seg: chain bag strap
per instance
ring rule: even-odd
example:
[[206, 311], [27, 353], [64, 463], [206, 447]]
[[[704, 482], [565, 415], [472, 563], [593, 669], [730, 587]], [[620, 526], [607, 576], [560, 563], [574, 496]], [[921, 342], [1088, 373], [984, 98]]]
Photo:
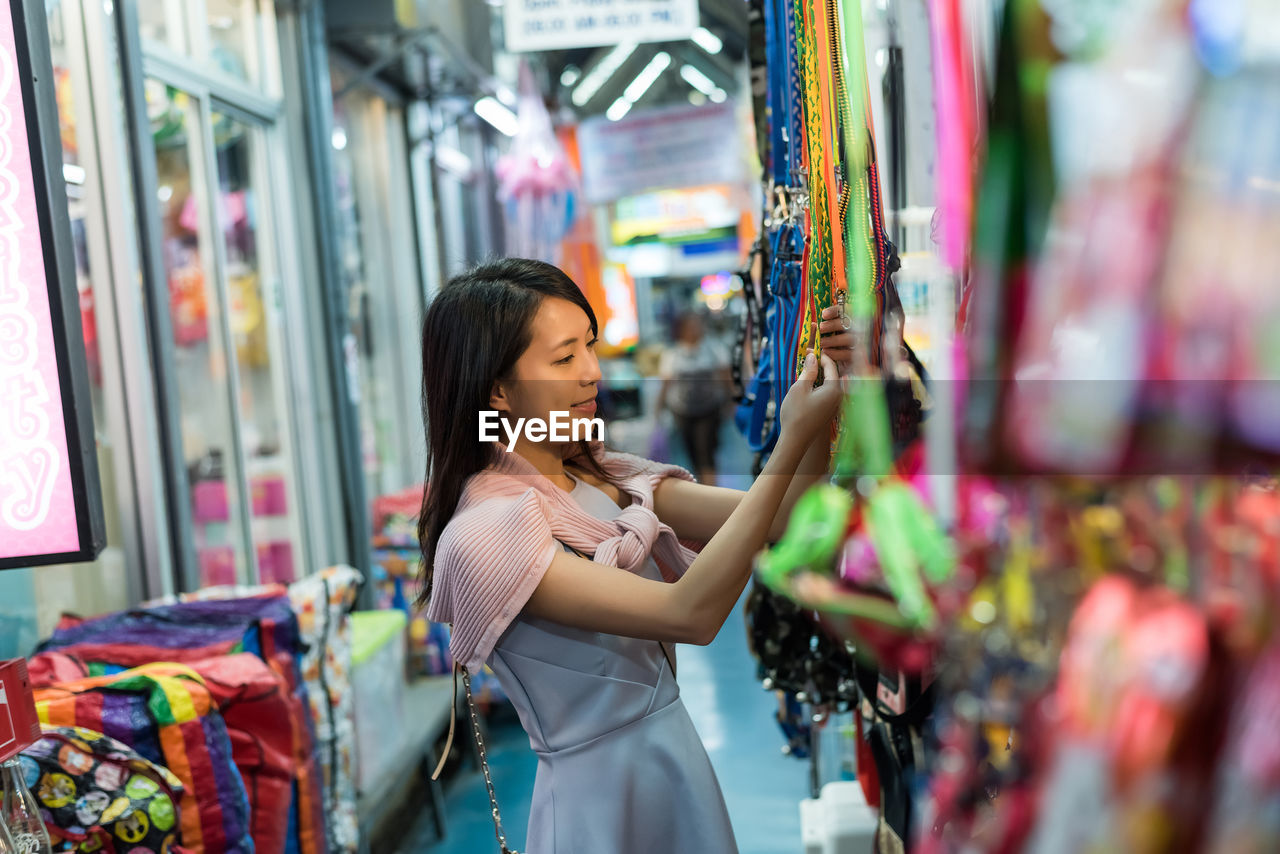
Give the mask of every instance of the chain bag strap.
[[487, 752], [479, 724], [478, 714], [472, 691], [470, 673], [456, 661], [453, 668], [453, 703], [451, 711], [449, 729], [445, 745], [438, 763], [431, 777], [433, 781], [438, 779], [450, 754], [456, 727], [457, 709], [457, 687], [459, 672], [462, 677], [472, 725], [472, 729], [491, 807], [491, 814], [494, 822], [496, 839], [499, 845], [500, 854], [520, 854], [508, 846], [502, 824], [491, 774], [487, 759]]
[[484, 741], [480, 728], [477, 710], [471, 687], [470, 673], [462, 668], [462, 673], [466, 696], [471, 718], [472, 727], [491, 808], [491, 812], [495, 828], [495, 833], [501, 854], [520, 854], [508, 846], [503, 827], [490, 770]]

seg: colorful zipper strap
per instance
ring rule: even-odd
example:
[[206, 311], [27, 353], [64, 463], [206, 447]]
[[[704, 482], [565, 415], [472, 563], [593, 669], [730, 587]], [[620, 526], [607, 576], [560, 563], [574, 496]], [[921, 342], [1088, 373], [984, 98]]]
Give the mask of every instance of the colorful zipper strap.
[[830, 195], [834, 191], [833, 136], [830, 83], [830, 65], [822, 67], [822, 58], [830, 56], [829, 45], [825, 53], [819, 46], [827, 29], [826, 21], [818, 21], [826, 12], [825, 0], [796, 0], [793, 8], [804, 93], [805, 148], [809, 205], [804, 290], [804, 309], [799, 319], [796, 337], [797, 351], [801, 353], [810, 348], [818, 349], [819, 342], [812, 340], [811, 325], [814, 320], [815, 292], [829, 291], [834, 274], [835, 252], [831, 217], [834, 201]]

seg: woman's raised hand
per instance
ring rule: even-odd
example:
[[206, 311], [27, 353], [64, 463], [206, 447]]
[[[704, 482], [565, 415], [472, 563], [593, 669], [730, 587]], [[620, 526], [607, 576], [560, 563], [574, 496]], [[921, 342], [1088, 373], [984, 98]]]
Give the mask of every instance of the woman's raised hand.
[[[802, 371], [787, 393], [781, 407], [781, 438], [791, 438], [806, 445], [818, 435], [819, 431], [827, 429], [838, 411], [843, 398], [844, 384], [839, 378], [836, 364], [824, 353], [819, 360], [810, 349], [806, 357]], [[822, 369], [823, 383], [814, 387], [819, 378], [819, 363]]]

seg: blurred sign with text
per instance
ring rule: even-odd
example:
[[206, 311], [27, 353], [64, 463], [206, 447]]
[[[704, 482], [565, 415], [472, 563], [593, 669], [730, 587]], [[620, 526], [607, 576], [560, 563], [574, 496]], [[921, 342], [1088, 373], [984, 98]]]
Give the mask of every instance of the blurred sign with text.
[[579, 137], [584, 193], [589, 202], [599, 204], [660, 189], [741, 183], [746, 175], [740, 147], [740, 135], [732, 103], [697, 107], [677, 107], [641, 113], [614, 122], [602, 117], [583, 122], [579, 130]]
[[512, 52], [522, 52], [605, 46], [628, 42], [678, 41], [688, 38], [699, 25], [698, 0], [506, 0], [504, 7], [505, 37], [506, 49]]

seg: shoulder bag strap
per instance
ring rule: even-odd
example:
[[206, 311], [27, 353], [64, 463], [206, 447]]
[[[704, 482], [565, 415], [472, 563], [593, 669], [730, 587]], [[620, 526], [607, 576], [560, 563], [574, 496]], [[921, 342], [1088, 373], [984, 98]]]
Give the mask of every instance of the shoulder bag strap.
[[487, 752], [479, 724], [478, 714], [472, 691], [470, 673], [456, 661], [453, 670], [453, 701], [451, 709], [450, 724], [446, 742], [437, 766], [432, 774], [431, 780], [437, 780], [450, 753], [456, 727], [458, 677], [460, 673], [465, 687], [465, 693], [472, 725], [472, 730], [491, 807], [491, 814], [494, 822], [496, 839], [499, 845], [500, 854], [520, 854], [508, 846], [502, 825], [501, 818], [491, 774], [487, 759]]

